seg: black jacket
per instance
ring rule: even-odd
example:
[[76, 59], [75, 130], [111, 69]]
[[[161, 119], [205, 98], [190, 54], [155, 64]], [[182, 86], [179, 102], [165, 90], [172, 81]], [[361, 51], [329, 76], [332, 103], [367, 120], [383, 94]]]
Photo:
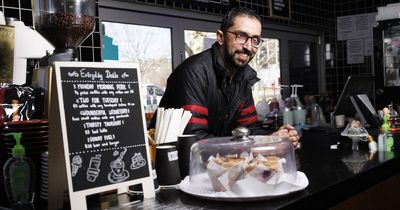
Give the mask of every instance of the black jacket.
[[[186, 128], [185, 133], [195, 133], [200, 139], [215, 136], [230, 136], [232, 129], [240, 125], [248, 127], [253, 134], [265, 133], [257, 123], [257, 119], [256, 112], [252, 95], [252, 86], [259, 80], [254, 70], [249, 66], [239, 70], [232, 81], [229, 76], [228, 70], [224, 68], [224, 63], [221, 55], [219, 51], [219, 46], [217, 42], [211, 48], [203, 52], [188, 58], [175, 69], [168, 79], [165, 93], [159, 104], [160, 107], [169, 108], [183, 108], [192, 112], [193, 115]], [[154, 119], [152, 125], [154, 127]]]

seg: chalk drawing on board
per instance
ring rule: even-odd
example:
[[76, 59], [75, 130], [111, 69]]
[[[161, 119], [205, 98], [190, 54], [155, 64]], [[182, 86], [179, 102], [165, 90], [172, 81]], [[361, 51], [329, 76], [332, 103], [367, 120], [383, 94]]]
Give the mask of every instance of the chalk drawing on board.
[[87, 180], [91, 182], [95, 182], [97, 177], [99, 176], [99, 172], [100, 172], [99, 168], [101, 163], [101, 154], [97, 154], [96, 156], [92, 157], [91, 157], [88, 169], [87, 170]]
[[143, 157], [141, 153], [135, 153], [135, 155], [130, 159], [132, 159], [132, 163], [130, 168], [133, 170], [140, 168], [146, 165], [146, 161]]
[[78, 155], [77, 155], [73, 157], [71, 165], [72, 169], [72, 177], [76, 177], [75, 176], [78, 172], [79, 168], [83, 167], [82, 166], [82, 158]]
[[[113, 160], [110, 164], [111, 170], [108, 175], [108, 180], [112, 183], [117, 183], [121, 182], [125, 180], [129, 177], [129, 173], [126, 169], [125, 171], [125, 164], [123, 160], [122, 160], [127, 150], [128, 149], [124, 148], [124, 152], [123, 150], [119, 155], [117, 159]], [[113, 155], [116, 156], [118, 155], [118, 151], [114, 151]]]

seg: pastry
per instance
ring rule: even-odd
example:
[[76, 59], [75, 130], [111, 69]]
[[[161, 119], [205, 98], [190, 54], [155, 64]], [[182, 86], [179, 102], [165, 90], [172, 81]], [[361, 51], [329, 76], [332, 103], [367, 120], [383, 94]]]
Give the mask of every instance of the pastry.
[[265, 157], [259, 154], [255, 157], [251, 154], [246, 153], [246, 155], [242, 155], [239, 157], [230, 155], [222, 157], [215, 157], [211, 156], [208, 161], [207, 168], [207, 172], [211, 181], [212, 186], [214, 191], [219, 192], [229, 191], [234, 184], [239, 180], [248, 177], [252, 177], [261, 182], [265, 183], [273, 177], [277, 177], [278, 180], [277, 174], [282, 174], [283, 170], [282, 165], [285, 161], [284, 159], [277, 156], [267, 156]]

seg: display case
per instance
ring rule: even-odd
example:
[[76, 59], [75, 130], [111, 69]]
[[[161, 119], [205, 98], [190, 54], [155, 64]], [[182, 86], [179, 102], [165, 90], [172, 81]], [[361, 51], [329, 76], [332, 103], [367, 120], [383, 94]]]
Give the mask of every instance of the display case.
[[390, 19], [377, 21], [374, 30], [374, 67], [376, 82], [376, 108], [381, 109], [388, 106], [389, 104], [393, 103], [393, 105], [400, 104], [400, 100], [397, 93], [400, 91], [400, 75], [399, 71], [400, 67], [400, 18], [396, 19]]
[[396, 24], [387, 24], [387, 27], [383, 29], [382, 33], [383, 41], [383, 58], [384, 56], [383, 63], [383, 78], [384, 86], [400, 86], [399, 71], [399, 67], [400, 67], [399, 63], [400, 61], [399, 57], [400, 45], [400, 25]]

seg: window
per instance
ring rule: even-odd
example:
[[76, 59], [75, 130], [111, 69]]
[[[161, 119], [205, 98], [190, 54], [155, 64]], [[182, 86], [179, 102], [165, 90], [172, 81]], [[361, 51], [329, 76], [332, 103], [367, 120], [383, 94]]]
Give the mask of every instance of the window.
[[268, 100], [273, 98], [274, 96], [279, 97], [280, 93], [280, 62], [279, 39], [266, 39], [259, 49], [256, 55], [250, 63], [250, 66], [257, 71], [257, 76], [261, 79], [253, 87], [253, 97], [256, 104], [263, 100]]
[[147, 26], [130, 24], [107, 22], [103, 22], [104, 28], [103, 57], [104, 61], [113, 61], [138, 63], [141, 75], [141, 82], [147, 84], [152, 84], [161, 88], [164, 89], [168, 77], [172, 71], [172, 56], [171, 29], [169, 28]]
[[208, 32], [189, 30], [184, 30], [185, 48], [185, 58], [187, 58], [193, 55], [201, 52], [211, 47], [212, 45], [216, 40], [216, 33], [214, 32]]

